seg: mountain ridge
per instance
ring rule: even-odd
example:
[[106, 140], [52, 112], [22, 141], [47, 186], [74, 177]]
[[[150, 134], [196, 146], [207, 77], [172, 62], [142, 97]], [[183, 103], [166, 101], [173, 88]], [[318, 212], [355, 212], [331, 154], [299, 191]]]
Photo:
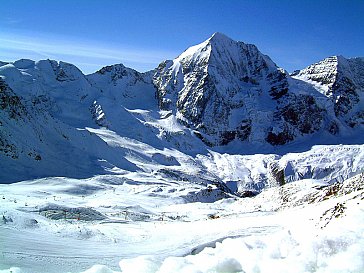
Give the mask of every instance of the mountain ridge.
[[[337, 72], [341, 75], [336, 81], [335, 63], [331, 60], [303, 70], [291, 76], [284, 69], [280, 68], [267, 56], [261, 53], [256, 46], [235, 41], [220, 33], [216, 33], [201, 44], [189, 48], [173, 60], [164, 61], [156, 69], [142, 73], [121, 64], [107, 66], [94, 73], [85, 75], [74, 65], [59, 61], [43, 60], [37, 62], [25, 59], [0, 63], [1, 92], [0, 111], [2, 179], [18, 180], [31, 177], [60, 175], [69, 176], [78, 173], [87, 176], [125, 170], [135, 171], [145, 167], [140, 160], [154, 160], [131, 147], [146, 145], [163, 154], [164, 149], [174, 149], [188, 156], [189, 160], [199, 154], [207, 154], [209, 150], [233, 153], [276, 153], [305, 145], [311, 146], [316, 143], [335, 142], [358, 143], [359, 139], [347, 141], [353, 136], [361, 134], [364, 122], [362, 58], [342, 59], [343, 64]], [[111, 141], [120, 136], [125, 144], [119, 146]], [[320, 68], [322, 77], [315, 76]], [[163, 158], [163, 164], [171, 164]], [[52, 162], [53, 167], [48, 166], [47, 161]]]

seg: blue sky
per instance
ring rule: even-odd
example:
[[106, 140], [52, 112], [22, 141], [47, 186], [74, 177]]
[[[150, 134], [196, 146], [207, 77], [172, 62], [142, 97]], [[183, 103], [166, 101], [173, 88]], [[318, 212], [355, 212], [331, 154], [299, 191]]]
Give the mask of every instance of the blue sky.
[[22, 58], [30, 58], [36, 60], [50, 58], [74, 63], [85, 73], [94, 72], [103, 66], [121, 62], [140, 71], [145, 71], [156, 67], [162, 60], [174, 58], [187, 48], [205, 40], [215, 32], [221, 32], [235, 40], [256, 44], [263, 53], [268, 55], [280, 66], [289, 71], [302, 68], [312, 63], [331, 55], [342, 55], [346, 57], [364, 56], [364, 0], [321, 1], [269, 0], [242, 1], [234, 0], [191, 0], [177, 1], [148, 0], [142, 1], [130, 0], [12, 0], [1, 2], [2, 17], [0, 21], [0, 60], [11, 61]]

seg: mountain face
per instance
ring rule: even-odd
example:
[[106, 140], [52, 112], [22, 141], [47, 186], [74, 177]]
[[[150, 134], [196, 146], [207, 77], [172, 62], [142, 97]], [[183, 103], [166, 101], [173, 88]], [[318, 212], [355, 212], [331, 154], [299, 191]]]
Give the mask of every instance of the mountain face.
[[311, 65], [304, 69], [295, 73], [295, 77], [308, 82], [313, 83], [316, 89], [331, 100], [334, 112], [336, 117], [344, 122], [351, 127], [356, 127], [364, 124], [364, 104], [363, 100], [364, 96], [364, 58], [357, 58], [347, 59], [341, 56], [333, 56]]
[[[190, 175], [181, 174], [180, 164], [196, 160], [188, 155], [195, 155], [208, 149], [226, 149], [243, 151], [247, 147], [277, 148], [288, 143], [301, 143], [327, 137], [339, 139], [345, 133], [363, 130], [364, 115], [363, 96], [364, 85], [363, 58], [347, 59], [340, 57], [331, 57], [290, 75], [252, 45], [234, 41], [222, 34], [216, 32], [212, 37], [200, 44], [189, 48], [175, 59], [162, 62], [156, 69], [145, 73], [140, 73], [121, 64], [107, 66], [90, 75], [84, 75], [78, 68], [71, 64], [49, 60], [34, 61], [23, 59], [12, 63], [0, 62], [0, 155], [1, 159], [0, 180], [17, 181], [28, 178], [59, 175], [87, 177], [94, 174], [107, 173], [111, 170], [142, 170], [163, 175], [172, 173], [184, 178]], [[185, 154], [179, 159], [170, 155], [165, 149], [177, 150]], [[139, 147], [153, 147], [153, 152], [147, 155], [141, 151]], [[206, 169], [200, 166], [195, 170], [199, 175]], [[214, 180], [219, 181], [217, 174], [211, 174]], [[164, 167], [151, 167], [156, 162]]]
[[195, 130], [195, 134], [210, 146], [225, 145], [235, 140], [256, 143], [268, 143], [272, 145], [282, 145], [302, 136], [327, 128], [326, 120], [330, 119], [324, 105], [317, 102], [317, 93], [311, 85], [306, 85], [293, 79], [282, 69], [277, 67], [269, 57], [262, 54], [256, 46], [234, 41], [220, 33], [215, 33], [211, 38], [201, 44], [188, 49], [173, 61], [165, 61], [159, 65], [153, 79], [161, 109], [172, 110], [183, 124]]

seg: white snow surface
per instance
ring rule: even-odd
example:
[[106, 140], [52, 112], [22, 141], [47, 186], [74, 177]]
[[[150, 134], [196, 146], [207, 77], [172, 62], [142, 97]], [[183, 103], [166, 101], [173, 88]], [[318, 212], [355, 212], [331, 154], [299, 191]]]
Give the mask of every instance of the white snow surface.
[[[53, 178], [30, 181], [1, 186], [1, 212], [3, 216], [0, 226], [0, 238], [2, 245], [0, 260], [0, 272], [89, 272], [264, 272], [278, 271], [283, 272], [359, 272], [364, 268], [363, 236], [364, 232], [363, 174], [358, 175], [344, 182], [345, 195], [338, 192], [329, 198], [330, 189], [322, 193], [316, 180], [304, 180], [288, 184], [284, 187], [267, 189], [254, 198], [229, 198], [211, 203], [199, 202], [186, 202], [185, 193], [199, 191], [198, 187], [191, 187], [191, 183], [176, 183], [165, 188], [157, 180], [133, 174], [115, 176], [101, 176], [86, 180], [73, 180], [65, 178]], [[204, 195], [212, 197], [213, 191]]]

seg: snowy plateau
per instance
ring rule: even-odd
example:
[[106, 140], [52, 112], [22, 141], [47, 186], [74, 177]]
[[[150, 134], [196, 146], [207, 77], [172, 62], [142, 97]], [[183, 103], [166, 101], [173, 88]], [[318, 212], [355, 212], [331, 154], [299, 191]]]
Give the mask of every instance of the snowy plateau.
[[155, 70], [140, 73], [121, 64], [107, 66], [92, 74], [84, 75], [75, 65], [55, 60], [0, 62], [0, 273], [96, 273], [247, 272], [364, 272], [364, 58], [330, 57], [291, 74], [279, 67], [254, 45], [235, 41], [217, 32], [203, 43], [190, 47], [175, 59], [163, 61]]

